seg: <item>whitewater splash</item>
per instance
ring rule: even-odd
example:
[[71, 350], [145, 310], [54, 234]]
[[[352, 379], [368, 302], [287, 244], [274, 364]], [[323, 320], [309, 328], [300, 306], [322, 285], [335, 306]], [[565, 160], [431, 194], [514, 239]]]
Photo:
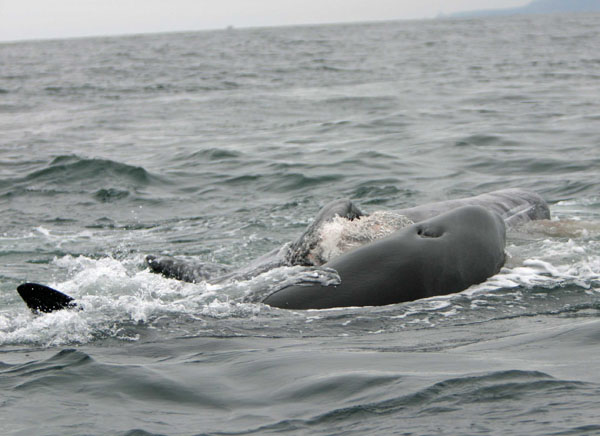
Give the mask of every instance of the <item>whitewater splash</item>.
[[385, 211], [376, 211], [368, 215], [352, 220], [343, 217], [337, 216], [322, 226], [319, 233], [319, 242], [311, 254], [314, 264], [323, 264], [354, 248], [361, 246], [373, 241], [383, 238], [400, 229], [415, 223], [405, 216], [393, 212]]
[[[0, 345], [39, 344], [50, 346], [72, 343], [84, 343], [105, 338], [129, 341], [139, 340], [141, 333], [151, 328], [167, 335], [166, 329], [177, 330], [184, 323], [184, 334], [212, 333], [215, 322], [222, 320], [226, 325], [217, 327], [226, 331], [235, 321], [251, 325], [272, 325], [275, 320], [290, 329], [299, 329], [301, 325], [317, 326], [316, 321], [329, 323], [334, 334], [345, 335], [347, 328], [362, 319], [367, 331], [386, 332], [415, 326], [430, 327], [437, 318], [455, 319], [476, 316], [471, 311], [481, 310], [482, 298], [493, 297], [484, 302], [487, 308], [494, 307], [508, 301], [510, 291], [519, 298], [529, 313], [535, 313], [541, 301], [527, 300], [528, 293], [540, 291], [552, 294], [560, 311], [562, 294], [572, 292], [596, 295], [600, 292], [600, 243], [595, 224], [549, 221], [526, 226], [514, 232], [507, 246], [508, 262], [499, 274], [460, 293], [409, 303], [378, 308], [345, 309], [293, 312], [271, 308], [260, 303], [265, 296], [278, 289], [296, 283], [319, 283], [333, 286], [341, 280], [334, 270], [318, 267], [283, 267], [274, 269], [247, 280], [235, 280], [218, 284], [201, 283], [193, 284], [165, 278], [140, 267], [143, 263], [143, 255], [139, 254], [124, 258], [104, 257], [97, 259], [84, 256], [64, 256], [55, 258], [50, 267], [63, 271], [68, 280], [47, 284], [74, 297], [83, 311], [59, 311], [37, 317], [30, 313], [16, 295], [0, 312]], [[357, 246], [385, 236], [410, 223], [406, 218], [390, 212], [376, 212], [370, 216], [351, 221], [338, 217], [321, 229], [321, 242], [317, 248], [320, 258], [329, 259]]]

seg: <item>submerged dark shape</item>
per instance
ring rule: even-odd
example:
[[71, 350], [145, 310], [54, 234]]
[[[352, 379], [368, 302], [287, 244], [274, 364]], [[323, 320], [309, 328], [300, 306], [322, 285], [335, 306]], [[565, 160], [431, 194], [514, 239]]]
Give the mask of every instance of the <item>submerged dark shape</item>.
[[47, 313], [66, 308], [73, 308], [77, 306], [73, 298], [54, 289], [44, 285], [33, 283], [24, 283], [17, 287], [17, 291], [30, 309], [35, 313]]
[[210, 279], [212, 277], [225, 275], [230, 269], [222, 265], [207, 263], [203, 263], [195, 268], [189, 268], [190, 263], [182, 260], [171, 258], [165, 258], [159, 259], [152, 255], [148, 255], [145, 260], [153, 272], [159, 273], [168, 278], [173, 278], [187, 282], [194, 283]]
[[412, 225], [400, 230], [385, 238], [350, 251], [323, 265], [338, 271], [342, 282], [336, 286], [323, 286], [319, 284], [290, 286], [277, 291], [266, 297], [262, 303], [277, 307], [291, 309], [317, 309], [353, 306], [375, 306], [391, 304], [459, 292], [474, 284], [480, 283], [498, 272], [504, 263], [505, 225], [499, 215], [480, 206], [463, 206], [441, 215]]

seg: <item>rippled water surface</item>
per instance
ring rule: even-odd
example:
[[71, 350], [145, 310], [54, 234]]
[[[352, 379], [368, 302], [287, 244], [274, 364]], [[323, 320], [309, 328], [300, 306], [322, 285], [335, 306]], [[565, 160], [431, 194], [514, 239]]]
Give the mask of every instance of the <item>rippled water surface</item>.
[[[0, 433], [9, 435], [386, 434], [590, 435], [599, 433], [600, 349], [600, 15], [552, 15], [469, 20], [452, 20], [240, 30], [0, 44], [0, 407]], [[327, 201], [349, 197], [367, 212], [385, 211], [516, 186], [538, 192], [549, 202], [554, 221], [530, 224], [508, 231], [508, 262], [499, 274], [458, 294], [390, 306], [304, 311], [273, 309], [249, 298], [307, 271], [299, 267], [276, 269], [252, 279], [219, 285], [182, 283], [150, 273], [142, 261], [147, 254], [174, 255], [239, 267], [298, 236]], [[84, 309], [33, 316], [14, 290], [24, 281], [44, 282], [75, 297]]]

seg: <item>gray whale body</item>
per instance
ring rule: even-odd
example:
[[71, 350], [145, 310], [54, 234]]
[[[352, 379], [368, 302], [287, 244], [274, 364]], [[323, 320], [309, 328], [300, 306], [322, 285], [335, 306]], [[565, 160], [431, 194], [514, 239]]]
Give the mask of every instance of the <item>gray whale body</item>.
[[[352, 221], [367, 216], [349, 199], [338, 199], [330, 202], [321, 208], [314, 220], [297, 239], [258, 258], [245, 267], [234, 270], [226, 266], [165, 257], [148, 256], [146, 262], [150, 270], [168, 277], [190, 282], [207, 281], [211, 283], [219, 283], [228, 280], [245, 280], [272, 269], [283, 266], [319, 266], [324, 263], [314, 253], [321, 240], [321, 231], [324, 225], [338, 216]], [[396, 214], [404, 216], [417, 223], [463, 206], [474, 205], [483, 207], [498, 214], [503, 220], [507, 227], [513, 227], [532, 220], [550, 219], [548, 204], [538, 195], [532, 192], [520, 189], [504, 189], [471, 197], [431, 203], [394, 211]]]
[[383, 239], [367, 244], [342, 255], [323, 265], [338, 271], [342, 282], [336, 286], [323, 286], [318, 284], [289, 286], [270, 294], [262, 302], [275, 307], [290, 309], [318, 309], [354, 306], [375, 306], [391, 304], [458, 292], [483, 281], [498, 272], [504, 263], [505, 231], [505, 221], [496, 213], [481, 206], [462, 206], [440, 215], [404, 228]]
[[[549, 207], [543, 198], [537, 194], [529, 191], [514, 188], [490, 192], [471, 197], [436, 202], [403, 209], [395, 210], [394, 213], [404, 216], [416, 223], [431, 218], [460, 207], [471, 205], [481, 206], [499, 215], [507, 227], [514, 227], [533, 220], [550, 219]], [[314, 249], [320, 241], [320, 229], [337, 215], [352, 220], [366, 216], [353, 202], [347, 199], [339, 199], [330, 202], [321, 209], [314, 220], [297, 240], [291, 243], [287, 252], [276, 251], [256, 260], [254, 264], [259, 265], [266, 260], [273, 261], [275, 255], [280, 256], [281, 265], [289, 265], [318, 266], [322, 263], [315, 263]]]
[[415, 222], [421, 221], [465, 205], [479, 205], [498, 214], [504, 221], [507, 227], [514, 227], [533, 220], [550, 219], [549, 207], [543, 198], [534, 192], [514, 188], [499, 190], [465, 198], [436, 202], [396, 211], [398, 213], [407, 216]]

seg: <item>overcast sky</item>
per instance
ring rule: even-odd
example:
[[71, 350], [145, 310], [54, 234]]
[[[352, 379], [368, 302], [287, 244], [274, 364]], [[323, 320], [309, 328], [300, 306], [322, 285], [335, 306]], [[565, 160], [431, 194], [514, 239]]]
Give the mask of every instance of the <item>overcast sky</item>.
[[223, 28], [229, 26], [241, 27], [272, 26], [298, 24], [428, 18], [434, 17], [441, 13], [448, 13], [465, 10], [511, 7], [527, 4], [531, 0], [0, 0], [0, 41], [12, 40], [156, 32]]

